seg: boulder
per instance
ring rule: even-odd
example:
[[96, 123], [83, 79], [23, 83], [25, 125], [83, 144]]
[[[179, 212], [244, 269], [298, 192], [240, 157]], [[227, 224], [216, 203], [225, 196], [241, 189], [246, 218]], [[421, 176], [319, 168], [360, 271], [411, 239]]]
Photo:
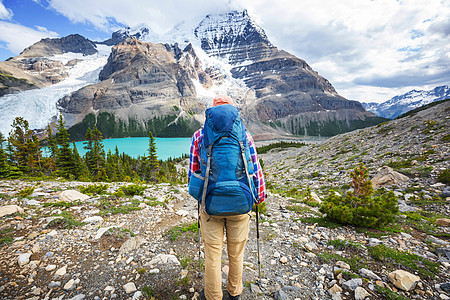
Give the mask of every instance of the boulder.
[[381, 281], [381, 278], [370, 270], [363, 268], [359, 270], [360, 277], [361, 276], [369, 279]]
[[137, 290], [137, 289], [134, 283], [132, 282], [128, 282], [130, 283], [125, 284], [123, 287], [125, 291], [127, 294], [136, 292]]
[[419, 277], [406, 271], [402, 270], [397, 270], [388, 274], [388, 278], [391, 283], [396, 287], [402, 290], [407, 291], [411, 291], [420, 280], [420, 278]]
[[161, 264], [167, 264], [172, 263], [178, 265], [180, 265], [180, 263], [176, 257], [176, 256], [173, 255], [159, 254], [151, 260], [148, 264], [152, 265]]
[[1, 206], [0, 209], [0, 217], [7, 216], [5, 215], [10, 215], [16, 213], [20, 213], [20, 214], [24, 213], [24, 210], [20, 207], [16, 205], [8, 205], [4, 206]]
[[81, 222], [85, 223], [89, 223], [92, 224], [99, 223], [103, 222], [103, 218], [100, 216], [94, 216], [86, 218]]
[[435, 224], [441, 226], [446, 227], [450, 227], [450, 219], [446, 218], [440, 218], [435, 221]]
[[344, 282], [342, 285], [342, 287], [348, 290], [353, 291], [359, 286], [362, 285], [362, 279], [360, 278], [355, 278]]
[[355, 300], [363, 300], [370, 296], [370, 295], [365, 289], [361, 287], [357, 287], [355, 290]]
[[71, 202], [78, 200], [81, 201], [85, 201], [89, 199], [90, 197], [87, 195], [83, 194], [78, 191], [74, 190], [68, 190], [61, 192], [59, 195], [59, 199], [60, 201]]
[[387, 166], [383, 166], [377, 170], [377, 174], [371, 179], [372, 183], [374, 189], [377, 189], [383, 186], [392, 185], [396, 185], [400, 183], [406, 182], [410, 179], [408, 177], [400, 173], [395, 171], [391, 168]]
[[19, 255], [18, 259], [18, 263], [20, 267], [22, 267], [27, 264], [29, 263], [31, 255], [33, 254], [31, 253], [27, 253]]
[[135, 250], [139, 248], [144, 241], [144, 238], [141, 236], [137, 236], [129, 239], [123, 243], [119, 250], [119, 254], [124, 254]]

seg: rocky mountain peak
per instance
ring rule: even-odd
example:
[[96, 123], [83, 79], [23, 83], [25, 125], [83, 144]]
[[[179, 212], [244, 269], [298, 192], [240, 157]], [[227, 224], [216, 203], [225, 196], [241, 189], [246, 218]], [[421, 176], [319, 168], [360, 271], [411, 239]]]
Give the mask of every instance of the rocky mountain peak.
[[246, 10], [242, 11], [233, 11], [225, 13], [207, 15], [194, 30], [195, 37], [200, 41], [202, 49], [210, 55], [223, 57], [229, 55], [229, 63], [236, 64], [248, 60], [256, 60], [261, 56], [259, 52], [254, 50], [262, 47], [270, 49], [272, 46], [267, 37], [263, 29], [256, 24], [251, 18]]
[[109, 46], [112, 46], [123, 42], [129, 37], [134, 37], [142, 41], [147, 40], [151, 36], [157, 35], [153, 31], [147, 24], [142, 23], [132, 27], [128, 26], [122, 29], [120, 29], [112, 33], [112, 37], [109, 39], [104, 41], [103, 43]]
[[26, 58], [45, 57], [57, 55], [66, 53], [71, 52], [76, 53], [80, 53], [84, 55], [90, 55], [94, 54], [98, 52], [95, 43], [78, 34], [72, 34], [65, 37], [59, 38], [45, 38], [25, 49], [20, 53], [19, 58]]

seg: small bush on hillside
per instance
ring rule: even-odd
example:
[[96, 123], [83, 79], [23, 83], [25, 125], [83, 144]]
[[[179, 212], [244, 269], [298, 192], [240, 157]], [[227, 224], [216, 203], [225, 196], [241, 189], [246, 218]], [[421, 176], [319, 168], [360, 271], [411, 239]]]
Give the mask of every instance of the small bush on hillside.
[[450, 184], [450, 169], [446, 169], [442, 171], [438, 174], [438, 175], [437, 179], [442, 182], [448, 184]]
[[108, 185], [104, 184], [105, 185], [101, 184], [97, 185], [90, 185], [86, 187], [81, 187], [80, 190], [81, 193], [90, 195], [99, 194], [97, 195], [105, 194], [107, 189], [108, 189]]
[[146, 187], [147, 186], [137, 185], [139, 184], [134, 184], [132, 185], [124, 186], [120, 187], [118, 191], [115, 194], [116, 196], [121, 197], [128, 196], [132, 196], [137, 195], [142, 196]]
[[361, 163], [349, 174], [352, 179], [352, 186], [353, 190], [348, 192], [343, 196], [339, 196], [334, 193], [332, 193], [325, 199], [320, 208], [321, 212], [327, 214], [328, 217], [337, 221], [342, 224], [349, 224], [364, 227], [378, 228], [394, 220], [395, 216], [398, 212], [397, 200], [393, 192], [381, 189], [376, 192], [373, 191], [372, 183], [368, 178], [368, 169]]
[[35, 188], [33, 187], [28, 187], [26, 188], [25, 188], [21, 190], [20, 189], [19, 195], [21, 198], [25, 198], [29, 196], [33, 193]]

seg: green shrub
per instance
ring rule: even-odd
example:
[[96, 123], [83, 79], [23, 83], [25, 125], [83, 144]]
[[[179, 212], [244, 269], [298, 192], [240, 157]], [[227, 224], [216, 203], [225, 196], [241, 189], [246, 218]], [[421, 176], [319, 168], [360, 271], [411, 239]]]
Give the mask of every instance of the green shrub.
[[441, 171], [438, 175], [437, 179], [442, 182], [448, 184], [450, 184], [450, 170], [448, 169], [444, 169], [446, 170]]
[[23, 189], [19, 192], [19, 196], [22, 198], [25, 198], [29, 196], [33, 193], [35, 188], [33, 187], [28, 187]]
[[105, 185], [100, 184], [98, 185], [90, 185], [86, 187], [80, 187], [80, 192], [84, 194], [90, 195], [99, 194], [97, 195], [105, 194], [106, 190], [108, 189], [108, 185], [104, 184]]
[[375, 228], [379, 228], [384, 225], [393, 221], [398, 211], [397, 201], [394, 192], [381, 189], [374, 193], [371, 182], [368, 178], [368, 170], [362, 163], [349, 173], [353, 181], [352, 182], [353, 191], [347, 193], [343, 196], [338, 196], [333, 192], [325, 199], [320, 208], [320, 212], [327, 214], [327, 217], [335, 220], [342, 224], [348, 224], [365, 227]]
[[[266, 202], [263, 202], [258, 205], [257, 204], [258, 208], [258, 212], [262, 214], [266, 214], [267, 212]], [[255, 212], [256, 212], [256, 205], [255, 203], [252, 208], [252, 211]]]
[[138, 195], [142, 196], [144, 191], [146, 188], [147, 187], [140, 185], [136, 184], [132, 184], [134, 185], [123, 186], [119, 188], [115, 195], [120, 197], [127, 196], [131, 196]]

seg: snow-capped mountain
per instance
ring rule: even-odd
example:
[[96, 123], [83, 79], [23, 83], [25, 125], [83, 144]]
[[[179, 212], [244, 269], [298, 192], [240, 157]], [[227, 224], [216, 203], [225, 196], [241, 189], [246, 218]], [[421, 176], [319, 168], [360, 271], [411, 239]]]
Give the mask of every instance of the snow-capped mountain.
[[[65, 117], [67, 125], [72, 126], [72, 133], [82, 137], [87, 126], [92, 126], [94, 121], [105, 137], [147, 134], [150, 129], [156, 136], [190, 135], [204, 119], [204, 111], [212, 102], [213, 97], [218, 94], [229, 94], [242, 112], [248, 129], [269, 139], [275, 134], [318, 135], [328, 136], [377, 123], [381, 120], [365, 110], [359, 102], [347, 100], [337, 93], [331, 83], [316, 72], [304, 61], [278, 48], [270, 42], [264, 31], [244, 10], [208, 15], [200, 20], [183, 20], [166, 34], [158, 35], [144, 24], [119, 30], [113, 33], [110, 39], [97, 43], [77, 38], [87, 52], [92, 44], [96, 51], [101, 46], [112, 45], [108, 59], [103, 59], [103, 66], [95, 65], [94, 70], [99, 70], [96, 82], [86, 81], [85, 87], [78, 86], [64, 94], [55, 93], [59, 98], [56, 111], [55, 101], [51, 100], [52, 109], [42, 109], [50, 115], [41, 116], [41, 120], [49, 120], [59, 110]], [[47, 70], [59, 70], [59, 81], [47, 80], [46, 85], [55, 84], [67, 77], [69, 68], [80, 63], [82, 59], [64, 63], [60, 62], [56, 69], [53, 57], [47, 57], [52, 63], [38, 65]], [[41, 49], [55, 56], [54, 51], [47, 51], [47, 45], [61, 45], [63, 39], [49, 39], [39, 47], [32, 45], [35, 55], [39, 57]], [[29, 75], [30, 69], [20, 67], [20, 79]], [[72, 51], [74, 44], [60, 48], [62, 54]], [[31, 62], [34, 57], [16, 58], [22, 62]], [[13, 96], [25, 100], [25, 94], [20, 93]], [[4, 73], [0, 62], [0, 75]]]
[[450, 98], [450, 90], [449, 86], [445, 85], [446, 86], [440, 86], [428, 91], [420, 90], [412, 90], [402, 95], [395, 96], [387, 101], [382, 103], [362, 103], [365, 109], [374, 113], [379, 116], [387, 118], [393, 119], [400, 115], [418, 107], [429, 104], [429, 103]]
[[116, 31], [112, 33], [112, 37], [109, 39], [101, 42], [109, 46], [112, 46], [125, 41], [129, 37], [135, 37], [140, 40], [145, 41], [150, 41], [158, 38], [158, 36], [146, 23], [142, 23], [132, 27], [127, 27]]

